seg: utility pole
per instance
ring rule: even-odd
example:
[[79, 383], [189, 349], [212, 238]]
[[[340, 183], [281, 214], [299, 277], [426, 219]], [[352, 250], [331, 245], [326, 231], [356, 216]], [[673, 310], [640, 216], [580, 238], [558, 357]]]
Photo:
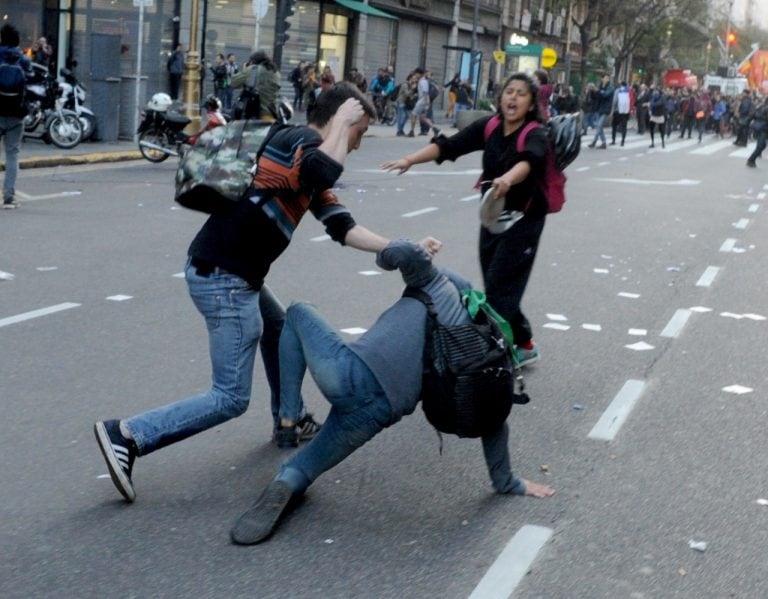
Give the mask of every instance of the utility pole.
[[191, 6], [189, 48], [186, 59], [184, 72], [182, 79], [184, 90], [184, 112], [192, 121], [188, 127], [190, 131], [199, 130], [200, 114], [199, 110], [200, 98], [200, 56], [198, 50], [198, 30], [199, 0], [191, 0]]
[[474, 0], [473, 22], [471, 43], [470, 58], [469, 79], [474, 91], [473, 98], [475, 106], [477, 102], [478, 92], [478, 85], [476, 85], [476, 74], [475, 69], [477, 46], [477, 30], [479, 18], [479, 0]]
[[567, 22], [566, 33], [567, 37], [566, 41], [565, 60], [565, 84], [570, 86], [571, 66], [571, 55], [572, 33], [572, 15], [574, 0], [570, 0], [569, 3], [567, 15]]

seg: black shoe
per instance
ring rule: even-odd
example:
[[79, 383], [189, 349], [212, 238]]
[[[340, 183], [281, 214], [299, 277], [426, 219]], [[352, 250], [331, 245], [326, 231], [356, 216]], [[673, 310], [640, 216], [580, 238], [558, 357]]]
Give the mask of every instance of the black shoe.
[[284, 481], [272, 481], [257, 501], [237, 520], [230, 533], [232, 541], [236, 544], [247, 545], [256, 544], [265, 540], [274, 532], [282, 516], [286, 514], [298, 502], [292, 501], [294, 494], [289, 486]]
[[616, 145], [616, 143], [614, 139], [610, 144], [611, 145]]
[[279, 426], [274, 433], [274, 440], [278, 448], [285, 449], [298, 447], [299, 439], [299, 434], [296, 426], [286, 427]]
[[405, 136], [405, 133], [400, 131], [399, 130], [396, 134], [396, 136]]
[[120, 493], [130, 502], [134, 501], [135, 495], [131, 480], [132, 468], [138, 452], [137, 447], [134, 441], [123, 436], [119, 428], [119, 420], [108, 420], [95, 423], [94, 430], [99, 446], [107, 464], [112, 481]]
[[653, 148], [656, 146], [652, 143], [649, 147], [649, 148]]
[[13, 198], [9, 199], [6, 199], [3, 204], [3, 209], [15, 209], [19, 207], [19, 203], [15, 200]]
[[756, 163], [753, 161], [747, 161], [746, 166], [752, 168], [756, 168]]
[[410, 131], [407, 135], [407, 137], [411, 137], [411, 138], [415, 136], [414, 133], [414, 131]]
[[596, 146], [596, 142], [593, 141], [592, 143], [588, 144], [589, 149], [590, 148], [594, 148]]
[[605, 143], [601, 144], [598, 148], [599, 149], [605, 149], [603, 150], [607, 149], [607, 147]]
[[308, 441], [315, 437], [316, 434], [320, 431], [322, 424], [316, 421], [311, 413], [306, 413], [296, 424], [298, 439], [299, 442]]

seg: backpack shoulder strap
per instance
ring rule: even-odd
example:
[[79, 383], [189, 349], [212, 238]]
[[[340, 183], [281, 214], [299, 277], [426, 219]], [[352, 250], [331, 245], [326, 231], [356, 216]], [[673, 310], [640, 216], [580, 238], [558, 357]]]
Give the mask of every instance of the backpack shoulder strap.
[[539, 123], [536, 121], [529, 121], [522, 129], [520, 134], [517, 139], [516, 147], [516, 151], [519, 153], [524, 150], [525, 143], [528, 133], [539, 126]]
[[487, 142], [490, 137], [495, 129], [501, 124], [501, 119], [498, 114], [494, 114], [487, 122], [484, 129], [484, 141]]
[[411, 286], [407, 286], [402, 293], [402, 297], [406, 297], [418, 300], [425, 305], [430, 316], [436, 318], [437, 315], [431, 296], [419, 288]]

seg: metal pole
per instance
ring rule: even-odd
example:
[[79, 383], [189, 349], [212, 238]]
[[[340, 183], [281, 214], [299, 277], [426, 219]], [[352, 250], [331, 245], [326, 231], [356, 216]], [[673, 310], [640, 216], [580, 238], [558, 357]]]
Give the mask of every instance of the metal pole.
[[182, 80], [184, 84], [184, 112], [192, 121], [188, 127], [189, 131], [196, 131], [200, 128], [199, 124], [200, 118], [199, 110], [200, 88], [200, 65], [199, 54], [197, 49], [198, 41], [198, 30], [199, 0], [192, 0], [191, 5], [190, 26], [189, 49], [185, 63], [185, 68]]
[[469, 79], [473, 89], [473, 99], [476, 106], [477, 103], [478, 85], [476, 85], [475, 65], [477, 46], [477, 30], [479, 18], [479, 0], [474, 0], [473, 20], [471, 44], [470, 57]]
[[[139, 7], [139, 19], [137, 39], [137, 58], [135, 78], [135, 93], [134, 122], [133, 131], [138, 132], [140, 105], [140, 83], [143, 41], [144, 0], [141, 0]], [[138, 141], [138, 133], [134, 133], [134, 141]]]
[[568, 20], [566, 33], [567, 37], [566, 41], [565, 74], [565, 84], [570, 86], [571, 64], [571, 54], [572, 32], [572, 22], [573, 0], [570, 0], [568, 8], [567, 17]]

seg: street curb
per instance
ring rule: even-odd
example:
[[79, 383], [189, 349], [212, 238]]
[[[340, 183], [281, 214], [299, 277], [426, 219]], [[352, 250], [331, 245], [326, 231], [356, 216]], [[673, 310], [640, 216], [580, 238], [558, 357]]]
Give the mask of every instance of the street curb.
[[19, 168], [24, 169], [57, 166], [98, 163], [117, 162], [128, 160], [141, 160], [142, 156], [139, 150], [132, 150], [128, 151], [100, 152], [95, 153], [74, 155], [69, 156], [63, 155], [56, 155], [41, 157], [36, 157], [24, 158], [19, 160]]

